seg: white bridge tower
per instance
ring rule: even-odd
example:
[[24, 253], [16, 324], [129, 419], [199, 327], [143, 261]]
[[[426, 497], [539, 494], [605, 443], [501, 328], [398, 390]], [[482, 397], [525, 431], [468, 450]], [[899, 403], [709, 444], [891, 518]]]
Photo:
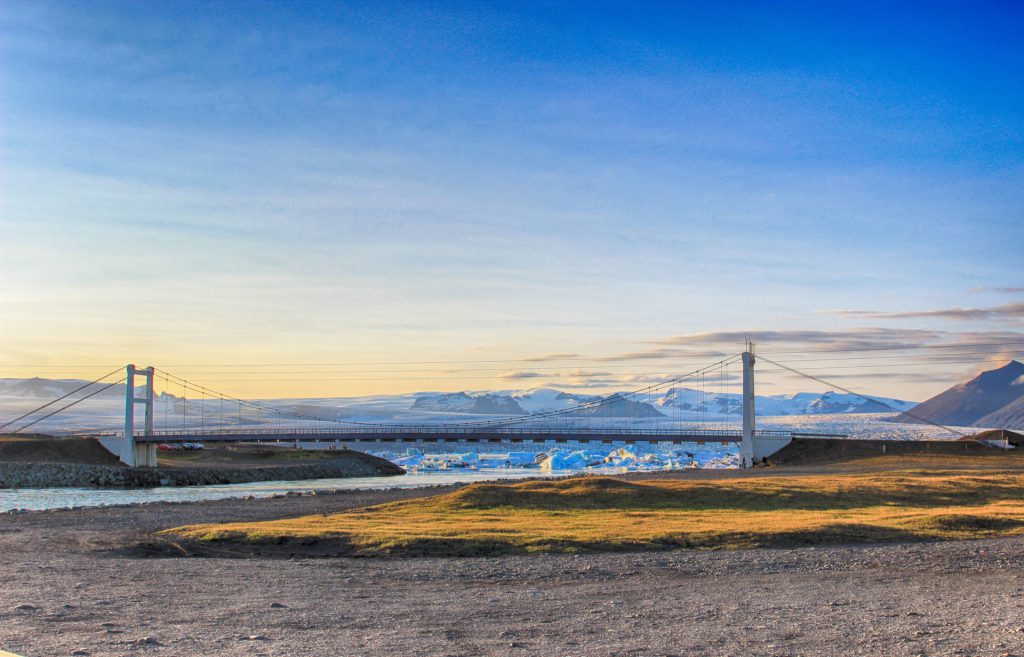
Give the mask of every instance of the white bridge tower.
[[[153, 431], [154, 413], [154, 370], [152, 366], [139, 370], [133, 363], [126, 366], [126, 389], [124, 434], [119, 457], [122, 462], [130, 466], [157, 467], [157, 454], [156, 445], [152, 443], [137, 444], [135, 440], [135, 404], [145, 404], [144, 427], [142, 435], [151, 435]], [[136, 397], [135, 378], [137, 374], [144, 375], [146, 380], [144, 397]]]
[[756, 436], [754, 367], [756, 360], [754, 344], [748, 340], [746, 344], [746, 348], [742, 355], [743, 376], [742, 385], [742, 437], [740, 449], [740, 468], [748, 468], [774, 454], [787, 445], [792, 441], [792, 434], [783, 435], [782, 432], [764, 433], [760, 436]]
[[740, 467], [749, 468], [753, 466], [755, 458], [754, 441], [755, 423], [754, 365], [756, 360], [754, 352], [754, 345], [748, 340], [746, 344], [746, 348], [742, 355], [742, 402], [741, 406], [742, 418], [742, 439], [740, 449]]

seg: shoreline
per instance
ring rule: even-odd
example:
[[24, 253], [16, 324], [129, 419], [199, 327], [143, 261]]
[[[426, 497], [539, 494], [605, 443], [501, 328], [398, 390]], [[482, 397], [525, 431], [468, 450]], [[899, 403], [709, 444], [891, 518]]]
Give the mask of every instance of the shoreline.
[[[470, 482], [438, 482], [407, 486], [389, 484], [397, 479], [382, 477], [379, 486], [354, 488], [320, 487], [262, 495], [243, 493], [231, 496], [184, 500], [155, 500], [62, 506], [44, 509], [14, 508], [0, 511], [0, 516], [81, 511], [95, 509], [126, 508], [163, 505], [173, 506], [266, 501], [314, 497], [326, 498], [364, 493], [394, 494], [404, 498], [409, 491], [451, 491], [475, 483], [505, 483], [539, 481], [552, 481], [577, 477], [612, 477], [629, 481], [661, 479], [720, 480], [725, 479], [770, 476], [800, 477], [827, 474], [867, 472], [875, 468], [872, 459], [857, 459], [848, 461], [819, 462], [803, 464], [786, 464], [767, 467], [759, 466], [751, 469], [723, 468], [635, 471], [626, 472], [580, 471], [551, 475], [504, 477], [498, 476], [476, 479]], [[953, 470], [987, 468], [1000, 469], [1004, 467], [1017, 468], [1024, 465], [1024, 459], [1015, 456], [972, 459], [968, 465], [948, 455], [931, 455], [923, 458], [903, 457], [902, 464], [907, 469], [921, 467]], [[149, 490], [148, 488], [107, 488], [94, 489], [98, 491], [115, 491]], [[241, 483], [275, 483], [295, 480], [272, 479]], [[19, 490], [0, 488], [0, 494], [6, 491]], [[313, 483], [319, 479], [307, 479]], [[418, 475], [407, 475], [410, 479]]]
[[337, 458], [307, 463], [259, 466], [173, 467], [146, 468], [104, 464], [66, 463], [0, 462], [0, 489], [47, 489], [56, 488], [143, 489], [164, 486], [187, 487], [275, 481], [330, 479], [378, 476], [382, 477], [403, 475], [406, 471], [387, 460], [359, 452], [338, 452]]

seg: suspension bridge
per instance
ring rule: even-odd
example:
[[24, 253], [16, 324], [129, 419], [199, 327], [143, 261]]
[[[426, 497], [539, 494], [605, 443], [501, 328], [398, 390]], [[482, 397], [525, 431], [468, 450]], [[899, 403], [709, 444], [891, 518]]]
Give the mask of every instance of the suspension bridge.
[[[125, 366], [123, 379], [103, 384], [121, 368], [0, 426], [0, 431], [17, 422], [47, 412], [17, 429], [21, 431], [122, 383], [125, 387], [123, 428], [92, 433], [114, 444], [121, 461], [131, 466], [157, 466], [157, 445], [192, 443], [250, 443], [287, 442], [315, 447], [455, 443], [459, 444], [640, 443], [715, 443], [739, 445], [740, 464], [747, 468], [798, 438], [841, 439], [849, 437], [841, 434], [757, 430], [756, 426], [755, 365], [758, 360], [753, 344], [748, 342], [744, 351], [691, 371], [630, 392], [580, 402], [567, 408], [491, 419], [472, 419], [455, 422], [406, 423], [357, 421], [271, 406], [221, 393], [154, 367]], [[699, 381], [732, 365], [742, 370], [738, 426], [709, 427], [705, 422], [696, 427], [677, 422], [662, 422], [656, 416], [624, 423], [613, 411], [616, 406], [651, 398], [652, 394], [689, 382]], [[160, 377], [167, 387], [172, 381], [202, 397], [190, 401], [200, 408], [198, 421], [189, 418], [187, 396], [180, 398], [181, 426], [156, 428], [156, 380]], [[886, 403], [851, 391], [767, 358], [763, 359], [772, 365], [888, 407]], [[225, 422], [224, 404], [238, 406], [237, 423]], [[219, 416], [206, 423], [209, 404], [219, 405]], [[256, 413], [258, 418], [243, 421], [243, 408]], [[137, 426], [136, 409], [142, 405], [141, 426]], [[56, 405], [80, 392], [81, 396], [61, 406]], [[278, 421], [269, 427], [264, 419], [273, 417]]]

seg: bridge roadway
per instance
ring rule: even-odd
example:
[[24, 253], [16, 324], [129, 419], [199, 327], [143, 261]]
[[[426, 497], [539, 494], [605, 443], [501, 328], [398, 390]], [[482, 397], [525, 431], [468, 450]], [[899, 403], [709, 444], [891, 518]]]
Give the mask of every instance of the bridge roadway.
[[[204, 430], [196, 428], [185, 431], [157, 431], [147, 435], [135, 435], [136, 443], [240, 442], [317, 441], [400, 443], [439, 443], [443, 442], [494, 443], [550, 442], [561, 443], [685, 443], [741, 443], [742, 435], [740, 431], [699, 429], [683, 430], [634, 430], [543, 427], [539, 428], [479, 428], [439, 426], [373, 427], [325, 429]], [[755, 439], [785, 440], [795, 438], [846, 439], [847, 435], [760, 430], [755, 432]]]

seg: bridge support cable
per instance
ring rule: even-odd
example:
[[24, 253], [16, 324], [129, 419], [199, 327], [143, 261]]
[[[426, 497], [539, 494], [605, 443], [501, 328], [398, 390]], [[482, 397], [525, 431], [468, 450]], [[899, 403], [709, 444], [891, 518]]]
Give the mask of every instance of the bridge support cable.
[[865, 400], [876, 403], [896, 412], [962, 437], [968, 434], [915, 414], [910, 411], [899, 409], [884, 401], [855, 391], [848, 388], [828, 381], [820, 377], [806, 373], [779, 362], [761, 356], [764, 361], [782, 369], [825, 385], [837, 389]]
[[[99, 383], [120, 371], [121, 367], [118, 368], [55, 399], [1, 425], [0, 430], [4, 429], [9, 426], [21, 420], [31, 416], [91, 386]], [[63, 408], [70, 408], [70, 405]], [[49, 417], [56, 413], [52, 414], [45, 417]]]
[[[568, 409], [561, 409], [520, 416], [505, 417], [492, 420], [472, 420], [461, 422], [452, 422], [444, 424], [454, 429], [471, 428], [512, 428], [524, 426], [542, 428], [545, 423], [564, 423], [566, 428], [579, 429], [601, 421], [602, 417], [611, 421], [613, 406], [625, 400], [637, 400], [671, 386], [690, 381], [740, 360], [741, 356], [736, 354], [694, 371], [626, 393], [618, 393], [599, 399], [578, 404]], [[156, 369], [166, 379], [183, 386], [183, 396], [190, 390], [237, 403], [240, 411], [243, 406], [254, 409], [257, 414], [257, 425], [261, 423], [263, 411], [267, 411], [292, 418], [316, 421], [324, 421], [322, 417], [294, 412], [238, 398], [183, 379], [164, 370]], [[328, 419], [332, 423], [344, 426], [375, 428], [386, 428], [390, 430], [417, 429], [423, 427], [412, 424], [360, 422], [348, 420]], [[183, 417], [183, 431], [188, 429]]]
[[612, 394], [608, 397], [577, 405], [571, 409], [562, 409], [533, 414], [528, 417], [513, 417], [482, 421], [474, 421], [459, 423], [460, 426], [489, 427], [513, 426], [536, 420], [550, 419], [556, 422], [568, 415], [575, 413], [594, 413], [599, 414], [604, 410], [611, 410], [612, 405], [643, 398], [643, 396], [653, 392], [663, 390], [673, 385], [698, 379], [701, 374], [713, 370], [722, 364], [740, 361], [741, 355], [734, 355], [704, 368], [629, 392]]
[[[715, 364], [627, 393], [615, 394], [568, 408], [530, 415], [485, 421], [449, 422], [438, 425], [424, 425], [350, 422], [334, 419], [337, 424], [354, 425], [331, 431], [335, 441], [343, 434], [349, 439], [396, 443], [417, 442], [428, 439], [485, 442], [499, 440], [576, 442], [581, 441], [670, 441], [675, 443], [692, 440], [728, 443], [745, 442], [743, 466], [748, 468], [758, 456], [769, 454], [789, 442], [794, 435], [790, 432], [753, 431], [753, 345], [748, 344], [748, 352], [725, 358]], [[745, 431], [741, 434], [706, 429], [662, 431], [656, 421], [634, 422], [624, 429], [619, 422], [609, 421], [609, 426], [591, 430], [590, 422], [606, 414], [611, 419], [614, 405], [626, 400], [653, 400], [655, 392], [683, 382], [706, 379], [706, 373], [727, 371], [730, 364], [743, 361], [745, 371], [744, 386]], [[243, 407], [256, 409], [256, 425], [261, 425], [263, 411], [277, 412], [277, 427], [244, 431], [205, 431], [205, 423], [200, 423], [201, 433], [189, 432], [186, 424], [180, 433], [148, 436], [141, 446], [152, 446], [165, 440], [171, 442], [200, 439], [215, 441], [288, 441], [320, 440], [321, 432], [301, 428], [285, 433], [280, 422], [285, 415], [299, 419], [322, 420], [320, 416], [297, 413], [226, 395], [160, 370], [163, 376], [181, 382], [184, 395], [190, 390], [199, 392], [203, 399], [209, 394], [237, 402], [240, 414]], [[550, 420], [547, 425], [534, 423], [537, 418]]]
[[[183, 387], [183, 400], [189, 390], [198, 393], [204, 402], [207, 395], [215, 399], [232, 401], [238, 404], [240, 422], [242, 415], [241, 410], [243, 406], [253, 409], [257, 412], [257, 424], [261, 424], [264, 410], [268, 413], [267, 417], [273, 421], [275, 413], [279, 422], [283, 416], [314, 421], [325, 421], [321, 416], [304, 414], [266, 405], [232, 396], [181, 378], [164, 370], [156, 369], [167, 379], [173, 379], [175, 383]], [[348, 424], [343, 421], [335, 419], [326, 420], [339, 424]], [[205, 427], [205, 419], [200, 421]]]
[[99, 394], [112, 387], [125, 382], [124, 378], [106, 385], [99, 389], [64, 406], [46, 415], [20, 427], [11, 433], [17, 433], [23, 430], [58, 414], [90, 398]]

